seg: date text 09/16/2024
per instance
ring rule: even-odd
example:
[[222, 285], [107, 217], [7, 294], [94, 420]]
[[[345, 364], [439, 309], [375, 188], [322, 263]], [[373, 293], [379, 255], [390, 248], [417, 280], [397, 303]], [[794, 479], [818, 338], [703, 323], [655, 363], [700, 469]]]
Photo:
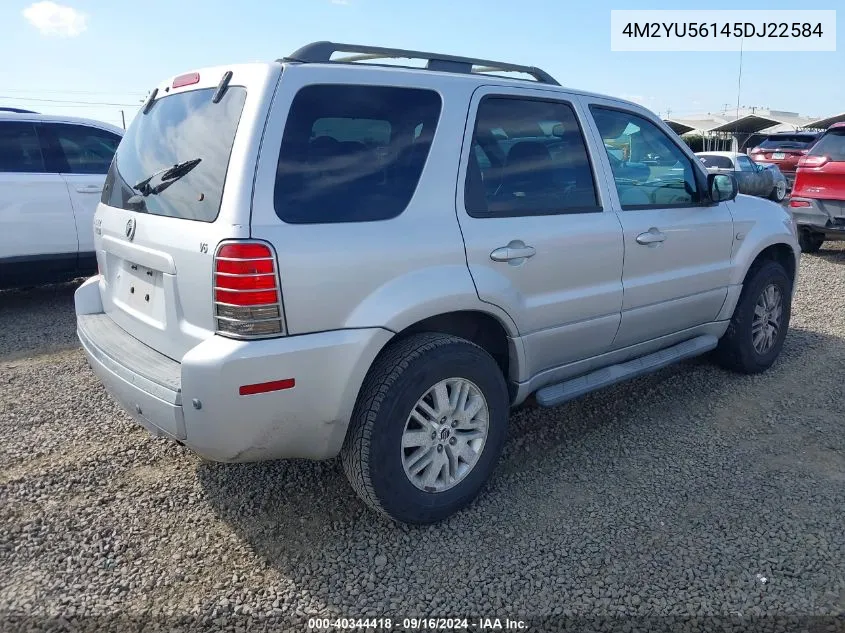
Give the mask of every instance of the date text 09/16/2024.
[[522, 620], [507, 618], [486, 617], [468, 618], [453, 618], [417, 617], [397, 619], [380, 617], [373, 618], [311, 618], [308, 622], [308, 628], [313, 631], [350, 630], [402, 630], [406, 631], [423, 630], [445, 630], [492, 631], [509, 630], [513, 631], [526, 630], [528, 625]]

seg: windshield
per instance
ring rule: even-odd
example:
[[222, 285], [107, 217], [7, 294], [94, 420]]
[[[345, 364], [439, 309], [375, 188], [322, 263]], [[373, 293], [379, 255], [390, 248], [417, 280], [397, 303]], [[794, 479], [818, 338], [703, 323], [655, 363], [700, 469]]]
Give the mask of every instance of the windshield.
[[[246, 89], [230, 86], [219, 103], [211, 103], [215, 88], [195, 90], [167, 96], [156, 101], [146, 115], [139, 113], [131, 124], [119, 146], [107, 176], [101, 202], [113, 207], [176, 218], [213, 222], [218, 215], [232, 146], [246, 96]], [[188, 163], [193, 168], [178, 170], [178, 178], [172, 178], [165, 187], [137, 187], [157, 174], [161, 174]], [[156, 176], [155, 185], [161, 176]]]
[[760, 143], [759, 148], [764, 149], [804, 149], [813, 142], [816, 136], [804, 135], [784, 135], [786, 136], [771, 137], [766, 139]]

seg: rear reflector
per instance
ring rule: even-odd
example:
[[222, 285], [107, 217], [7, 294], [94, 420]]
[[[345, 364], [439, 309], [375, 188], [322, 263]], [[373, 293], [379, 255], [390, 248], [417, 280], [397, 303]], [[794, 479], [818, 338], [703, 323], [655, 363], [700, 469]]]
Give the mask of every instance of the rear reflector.
[[793, 199], [789, 201], [789, 206], [794, 208], [805, 207], [811, 207], [811, 203], [807, 201], [803, 200], [797, 200]]
[[282, 390], [290, 389], [295, 386], [295, 379], [291, 378], [287, 379], [255, 384], [245, 385], [239, 387], [239, 394], [243, 396]]
[[198, 83], [200, 81], [200, 77], [199, 73], [190, 73], [178, 76], [174, 80], [172, 84], [172, 88], [177, 88]]
[[227, 242], [219, 247], [215, 256], [214, 289], [215, 315], [217, 326], [217, 333], [238, 338], [260, 338], [284, 334], [283, 312], [275, 256], [269, 245], [259, 242]]

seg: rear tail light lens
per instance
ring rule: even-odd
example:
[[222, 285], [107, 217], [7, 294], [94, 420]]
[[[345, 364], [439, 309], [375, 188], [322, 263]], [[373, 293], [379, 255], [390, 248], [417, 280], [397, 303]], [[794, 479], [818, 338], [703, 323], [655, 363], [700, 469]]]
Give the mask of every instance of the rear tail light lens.
[[215, 319], [218, 334], [240, 338], [259, 338], [285, 334], [281, 294], [275, 256], [269, 245], [258, 242], [229, 242], [220, 246], [215, 254], [214, 289]]
[[811, 203], [807, 201], [803, 200], [797, 200], [793, 199], [789, 201], [789, 206], [793, 208], [797, 208], [810, 207]]
[[806, 167], [811, 168], [820, 167], [827, 163], [830, 159], [826, 156], [810, 156], [808, 155], [801, 158], [798, 163], [798, 167]]

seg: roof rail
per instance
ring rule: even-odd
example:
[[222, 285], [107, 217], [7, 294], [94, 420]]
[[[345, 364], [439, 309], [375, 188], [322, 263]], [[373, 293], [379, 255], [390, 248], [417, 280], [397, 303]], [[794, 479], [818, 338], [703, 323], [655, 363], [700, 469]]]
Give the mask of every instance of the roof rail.
[[16, 113], [38, 114], [31, 110], [14, 107], [0, 107], [0, 111]]
[[[530, 75], [539, 83], [554, 85], [560, 85], [553, 77], [541, 69], [536, 67], [428, 52], [338, 43], [327, 41], [320, 41], [305, 45], [286, 57], [276, 60], [280, 62], [323, 63], [327, 62], [344, 63], [375, 59], [418, 59], [427, 60], [426, 69], [430, 70], [470, 74], [478, 74], [490, 72], [518, 72]], [[332, 60], [332, 55], [338, 52], [355, 54]]]

